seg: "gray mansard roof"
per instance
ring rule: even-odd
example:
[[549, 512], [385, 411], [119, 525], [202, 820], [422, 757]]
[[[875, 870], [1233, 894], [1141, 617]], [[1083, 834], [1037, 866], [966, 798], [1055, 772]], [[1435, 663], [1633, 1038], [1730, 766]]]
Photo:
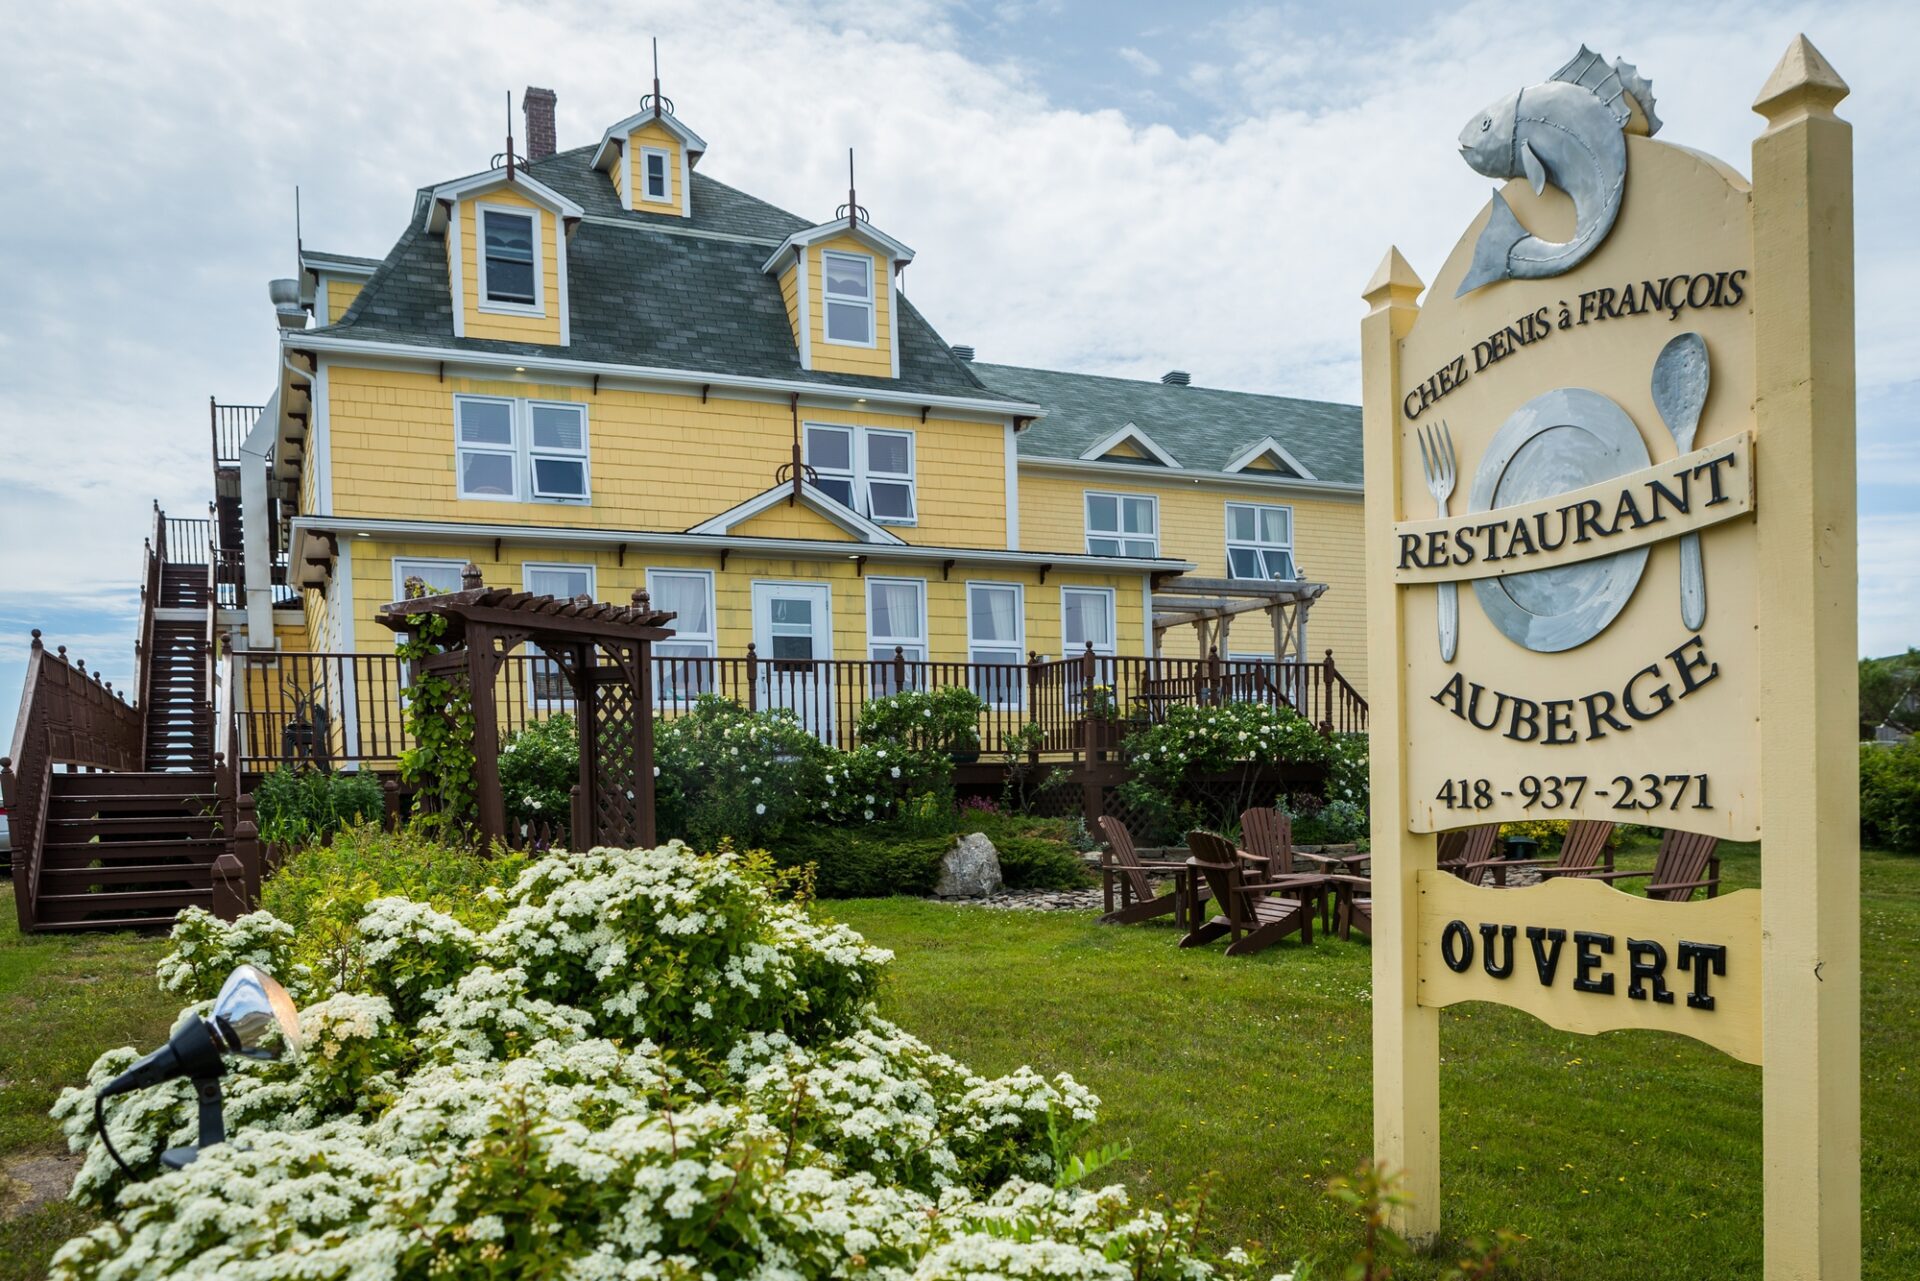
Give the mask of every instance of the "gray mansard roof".
[[629, 212], [621, 207], [607, 176], [588, 167], [593, 147], [581, 147], [527, 165], [528, 175], [581, 206], [586, 213], [568, 240], [569, 347], [455, 337], [444, 241], [419, 226], [429, 188], [421, 190], [407, 228], [338, 323], [305, 333], [407, 345], [527, 356], [563, 355], [569, 359], [1010, 402], [1015, 399], [985, 387], [903, 295], [898, 297], [899, 380], [802, 369], [777, 281], [761, 270], [771, 249], [809, 222], [695, 172], [692, 176], [692, 217]]
[[1019, 435], [1019, 451], [1022, 457], [1079, 459], [1092, 447], [1131, 423], [1187, 470], [1220, 471], [1269, 437], [1322, 483], [1358, 485], [1362, 476], [1361, 410], [1358, 406], [1159, 382], [980, 363], [972, 366], [977, 377], [999, 393], [1046, 407], [1046, 415]]

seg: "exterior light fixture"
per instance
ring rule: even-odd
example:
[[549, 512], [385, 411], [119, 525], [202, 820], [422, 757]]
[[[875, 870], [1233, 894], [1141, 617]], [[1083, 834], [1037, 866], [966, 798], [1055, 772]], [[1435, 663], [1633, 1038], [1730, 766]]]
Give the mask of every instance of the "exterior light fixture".
[[135, 1175], [113, 1147], [105, 1125], [104, 1100], [109, 1097], [138, 1091], [184, 1076], [194, 1081], [199, 1105], [199, 1134], [196, 1146], [168, 1149], [161, 1157], [163, 1167], [177, 1170], [194, 1161], [200, 1150], [226, 1140], [219, 1080], [228, 1054], [272, 1062], [300, 1049], [299, 1017], [294, 1002], [282, 986], [258, 967], [242, 964], [226, 980], [208, 1014], [190, 1018], [173, 1033], [167, 1045], [146, 1056], [99, 1090], [94, 1101], [96, 1128], [114, 1161], [130, 1179]]
[[514, 372], [524, 374], [526, 372], [526, 367], [522, 366], [514, 366]]

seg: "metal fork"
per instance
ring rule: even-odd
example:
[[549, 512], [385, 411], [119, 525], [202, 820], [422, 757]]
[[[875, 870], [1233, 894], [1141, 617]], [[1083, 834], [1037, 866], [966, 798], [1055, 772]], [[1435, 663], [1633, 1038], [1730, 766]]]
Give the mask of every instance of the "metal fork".
[[[1438, 518], [1447, 518], [1450, 496], [1456, 484], [1455, 451], [1447, 423], [1443, 419], [1438, 425], [1422, 428], [1417, 435], [1427, 487], [1436, 501]], [[1457, 647], [1458, 619], [1458, 585], [1452, 581], [1437, 584], [1437, 609], [1440, 650], [1444, 662], [1453, 663]]]

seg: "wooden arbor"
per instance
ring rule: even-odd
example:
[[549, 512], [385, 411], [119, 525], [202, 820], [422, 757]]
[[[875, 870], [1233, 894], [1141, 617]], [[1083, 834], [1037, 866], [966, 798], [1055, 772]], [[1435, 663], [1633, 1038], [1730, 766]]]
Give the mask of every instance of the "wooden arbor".
[[465, 681], [472, 699], [477, 796], [481, 837], [489, 842], [507, 835], [504, 800], [498, 774], [499, 722], [495, 700], [501, 664], [522, 644], [535, 644], [571, 684], [579, 729], [580, 773], [571, 814], [571, 838], [575, 848], [651, 846], [656, 840], [653, 763], [652, 643], [674, 634], [664, 625], [676, 615], [652, 609], [645, 591], [635, 590], [630, 607], [596, 603], [586, 596], [570, 599], [484, 587], [477, 567], [469, 561], [462, 572], [462, 591], [392, 602], [381, 607], [377, 621], [396, 632], [415, 633], [418, 619], [444, 618], [448, 627], [434, 639], [448, 650], [423, 661], [421, 669]]

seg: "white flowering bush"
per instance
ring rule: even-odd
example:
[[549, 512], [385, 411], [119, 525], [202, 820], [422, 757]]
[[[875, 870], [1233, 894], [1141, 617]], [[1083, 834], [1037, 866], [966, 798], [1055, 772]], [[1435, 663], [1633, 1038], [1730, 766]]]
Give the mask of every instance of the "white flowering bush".
[[[1191, 827], [1216, 827], [1232, 822], [1247, 805], [1273, 801], [1273, 788], [1260, 795], [1254, 785], [1264, 770], [1286, 765], [1330, 766], [1336, 754], [1331, 741], [1290, 707], [1238, 701], [1217, 706], [1181, 705], [1168, 708], [1164, 720], [1131, 733], [1122, 746], [1134, 776], [1118, 790], [1121, 798], [1139, 822], [1138, 839], [1174, 840]], [[1210, 796], [1199, 784], [1206, 776], [1237, 775], [1240, 783], [1232, 796]]]
[[197, 1001], [212, 1000], [231, 971], [240, 964], [251, 964], [279, 977], [282, 984], [297, 995], [305, 982], [305, 974], [295, 974], [293, 964], [294, 928], [265, 911], [255, 911], [228, 923], [201, 908], [190, 906], [180, 910], [172, 936], [173, 950], [159, 961], [156, 975], [163, 990]]
[[[159, 1173], [158, 1151], [194, 1140], [194, 1098], [184, 1082], [108, 1100], [107, 1128], [137, 1177], [124, 1179], [93, 1132], [93, 1091], [134, 1059], [132, 1048], [109, 1051], [55, 1107], [73, 1149], [86, 1155], [72, 1194], [107, 1215], [102, 1225], [62, 1247], [51, 1272], [63, 1281], [173, 1277], [405, 1279], [451, 1276], [728, 1281], [871, 1277], [881, 1281], [1007, 1278], [1196, 1281], [1239, 1268], [1203, 1258], [1189, 1217], [1134, 1208], [1118, 1187], [1086, 1192], [1065, 1186], [1088, 1167], [1074, 1155], [1093, 1123], [1099, 1100], [1070, 1078], [1023, 1070], [989, 1081], [875, 1015], [870, 1001], [888, 953], [770, 892], [763, 864], [731, 853], [705, 856], [677, 843], [657, 849], [548, 856], [518, 874], [484, 929], [393, 895], [369, 902], [360, 921], [356, 965], [322, 973], [302, 1010], [305, 1052], [281, 1063], [235, 1062], [223, 1081], [229, 1137], [183, 1172]], [[229, 924], [186, 917], [162, 971], [189, 991], [204, 987], [211, 958], [281, 935], [256, 918]]]

